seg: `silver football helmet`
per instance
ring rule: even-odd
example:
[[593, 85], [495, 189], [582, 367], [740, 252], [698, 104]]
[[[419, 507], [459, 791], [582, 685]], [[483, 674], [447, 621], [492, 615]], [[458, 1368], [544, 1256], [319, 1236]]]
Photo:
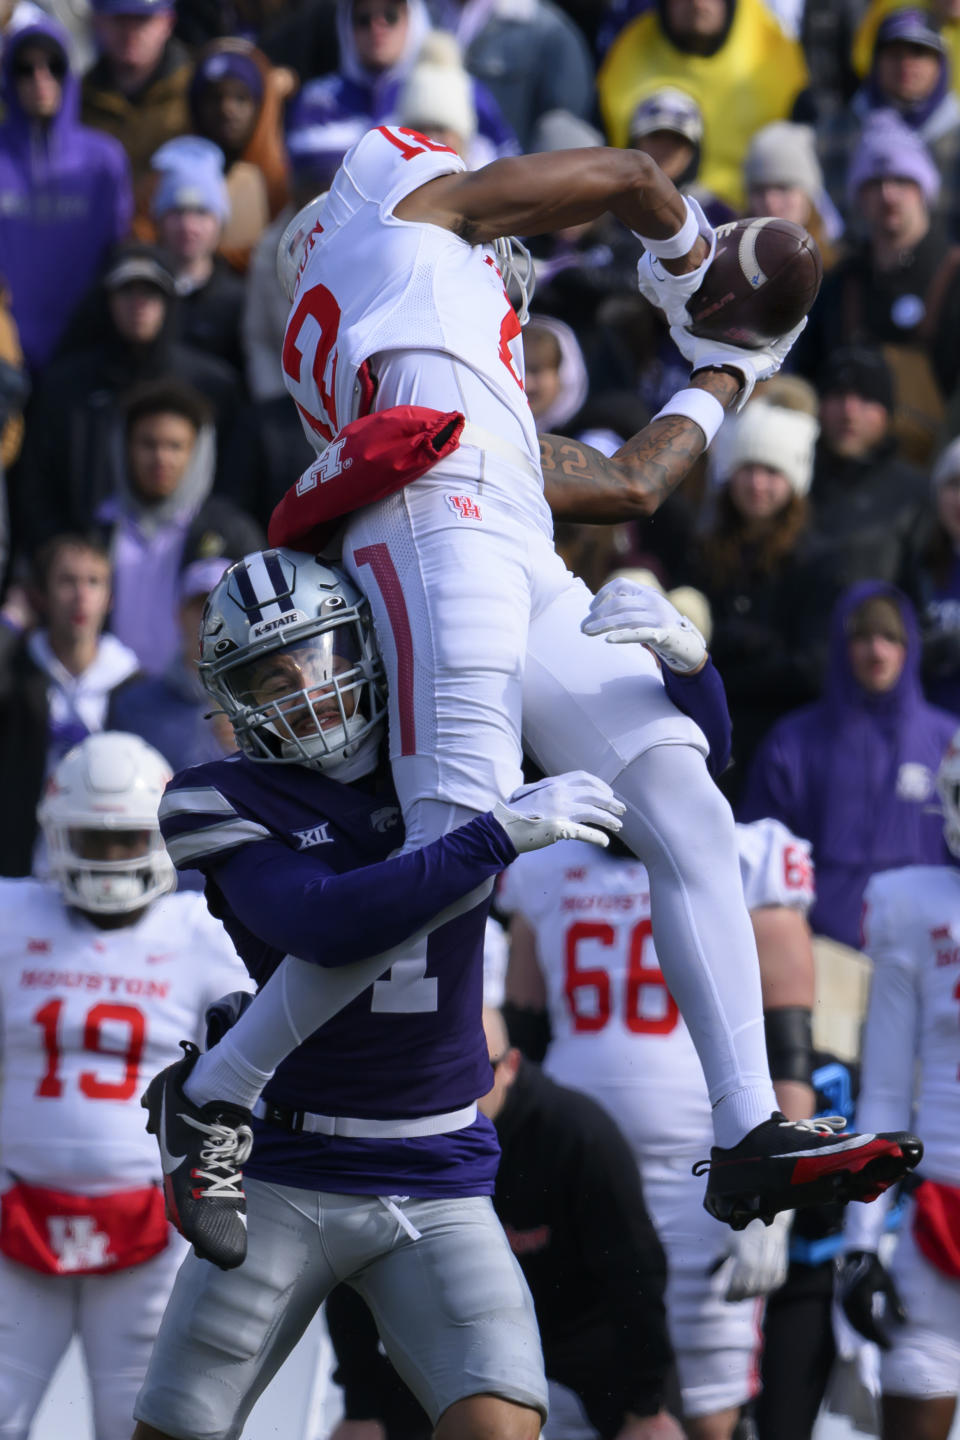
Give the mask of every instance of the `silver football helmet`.
[[938, 769], [935, 782], [937, 793], [940, 799], [944, 823], [944, 835], [947, 846], [953, 855], [960, 860], [960, 729], [954, 735]]
[[287, 548], [251, 553], [230, 567], [209, 595], [201, 624], [199, 673], [205, 687], [231, 721], [238, 746], [250, 759], [264, 762], [303, 764], [346, 782], [373, 769], [387, 711], [384, 672], [365, 598], [344, 574], [309, 555]]
[[171, 771], [162, 756], [138, 736], [121, 732], [103, 732], [90, 735], [66, 754], [53, 771], [36, 813], [48, 848], [50, 871], [67, 904], [92, 914], [120, 914], [138, 911], [176, 886], [175, 869], [163, 845], [157, 811]]

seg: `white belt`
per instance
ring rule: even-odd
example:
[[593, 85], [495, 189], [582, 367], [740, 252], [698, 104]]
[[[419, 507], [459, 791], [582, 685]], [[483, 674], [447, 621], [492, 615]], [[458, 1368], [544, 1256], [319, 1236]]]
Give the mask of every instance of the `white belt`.
[[295, 1133], [309, 1133], [360, 1139], [408, 1139], [453, 1132], [470, 1126], [477, 1118], [477, 1106], [475, 1102], [456, 1111], [404, 1119], [371, 1119], [348, 1117], [338, 1117], [294, 1110], [290, 1107], [274, 1105], [261, 1099], [253, 1105], [253, 1115]]
[[542, 488], [543, 478], [539, 464], [534, 463], [526, 451], [481, 426], [467, 420], [464, 424], [460, 438], [460, 445], [468, 445], [499, 456], [513, 467], [519, 469], [535, 480], [538, 486]]

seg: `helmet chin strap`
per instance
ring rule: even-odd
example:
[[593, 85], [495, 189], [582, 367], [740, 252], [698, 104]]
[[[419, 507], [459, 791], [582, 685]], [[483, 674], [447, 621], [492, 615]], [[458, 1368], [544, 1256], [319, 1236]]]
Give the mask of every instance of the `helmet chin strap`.
[[354, 749], [329, 765], [323, 767], [324, 774], [340, 783], [350, 783], [371, 773], [376, 769], [383, 730], [383, 725], [377, 725]]
[[376, 767], [383, 725], [379, 725], [362, 739], [350, 744], [351, 734], [363, 729], [367, 723], [361, 715], [354, 715], [347, 719], [346, 724], [327, 729], [323, 734], [303, 737], [299, 741], [283, 740], [280, 750], [285, 758], [298, 759], [340, 783], [348, 783], [370, 772]]

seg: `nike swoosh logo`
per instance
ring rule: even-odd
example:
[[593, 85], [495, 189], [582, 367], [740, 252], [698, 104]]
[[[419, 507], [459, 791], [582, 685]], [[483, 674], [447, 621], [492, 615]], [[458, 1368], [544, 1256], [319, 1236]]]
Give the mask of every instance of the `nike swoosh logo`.
[[168, 1150], [165, 1139], [166, 1123], [166, 1109], [167, 1087], [164, 1085], [158, 1133], [158, 1140], [161, 1156], [162, 1167], [164, 1175], [173, 1173], [186, 1158], [186, 1154], [176, 1155]]

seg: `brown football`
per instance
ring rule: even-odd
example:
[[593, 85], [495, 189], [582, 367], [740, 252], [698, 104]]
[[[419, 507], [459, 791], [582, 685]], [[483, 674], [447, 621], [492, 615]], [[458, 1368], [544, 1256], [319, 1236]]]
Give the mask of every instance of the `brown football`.
[[822, 263], [818, 247], [803, 227], [779, 217], [744, 218], [717, 226], [717, 249], [698, 292], [686, 303], [693, 335], [759, 350], [797, 325], [808, 313], [818, 293], [822, 278]]

